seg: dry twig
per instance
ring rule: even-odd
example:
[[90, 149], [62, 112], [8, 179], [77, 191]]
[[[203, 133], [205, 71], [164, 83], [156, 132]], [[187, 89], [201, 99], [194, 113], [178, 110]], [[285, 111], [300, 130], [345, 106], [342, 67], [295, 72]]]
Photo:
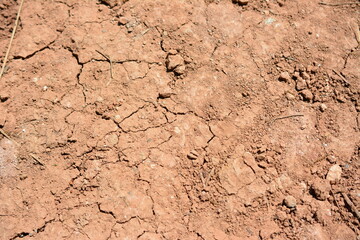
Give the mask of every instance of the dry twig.
[[360, 2], [353, 2], [337, 3], [333, 3], [323, 2], [319, 2], [320, 5], [333, 6], [339, 6], [350, 5], [354, 4], [356, 5], [360, 5]]
[[345, 201], [350, 208], [351, 210], [358, 219], [359, 221], [360, 219], [360, 213], [356, 208], [356, 207], [346, 194], [343, 192], [341, 192], [342, 195]]
[[17, 145], [21, 145], [18, 143], [14, 140], [6, 133], [1, 129], [0, 128], [0, 133], [9, 140]]
[[110, 84], [113, 79], [113, 63], [110, 57], [107, 55], [97, 50], [95, 51], [97, 52], [101, 55], [109, 62], [110, 66], [110, 78], [106, 85], [107, 87]]
[[296, 117], [302, 117], [305, 115], [301, 114], [293, 114], [295, 115], [291, 115], [279, 117], [272, 119], [269, 123], [269, 125], [278, 120], [289, 118]]
[[360, 44], [360, 30], [358, 24], [356, 22], [352, 22], [351, 25], [351, 27], [354, 33], [356, 39], [358, 43], [359, 46]]
[[6, 64], [10, 51], [13, 39], [14, 39], [15, 34], [18, 24], [24, 0], [21, 0], [20, 5], [18, 10], [17, 15], [14, 26], [10, 40], [8, 48], [4, 58], [2, 68], [0, 74], [0, 79], [2, 78], [3, 72], [4, 74]]
[[340, 74], [340, 73], [333, 69], [331, 70], [337, 75], [347, 84], [349, 84], [345, 77]]

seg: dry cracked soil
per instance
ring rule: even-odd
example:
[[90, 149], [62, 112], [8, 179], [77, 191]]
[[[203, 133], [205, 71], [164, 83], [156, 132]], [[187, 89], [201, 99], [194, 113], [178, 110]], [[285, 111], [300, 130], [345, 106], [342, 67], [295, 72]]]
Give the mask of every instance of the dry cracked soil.
[[[360, 31], [360, 2], [356, 0], [235, 0], [83, 0], [25, 0], [5, 71], [0, 83], [0, 240], [34, 239], [121, 240], [271, 240], [360, 240], [359, 222], [360, 192]], [[21, 0], [1, 0], [0, 5], [0, 54], [3, 62]]]

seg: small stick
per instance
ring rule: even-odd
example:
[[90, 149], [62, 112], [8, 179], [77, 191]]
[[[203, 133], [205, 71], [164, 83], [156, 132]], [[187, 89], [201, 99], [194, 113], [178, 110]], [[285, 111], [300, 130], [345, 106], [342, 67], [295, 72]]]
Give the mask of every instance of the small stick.
[[40, 159], [35, 155], [31, 153], [28, 155], [33, 158], [36, 162], [42, 166], [44, 166], [44, 165]]
[[359, 221], [360, 219], [360, 213], [356, 208], [356, 207], [346, 194], [343, 192], [341, 192], [342, 195], [345, 201], [349, 206], [351, 210], [356, 216], [358, 219]]
[[[1, 134], [12, 142], [19, 146], [20, 146], [20, 144], [14, 140], [6, 133], [1, 129], [0, 128], [0, 132]], [[42, 161], [35, 155], [31, 153], [28, 154], [28, 155], [33, 158], [36, 162], [42, 166], [44, 166], [44, 162], [43, 164]]]
[[200, 178], [204, 188], [206, 188], [206, 181], [202, 173], [203, 172], [199, 172]]
[[273, 124], [272, 123], [278, 120], [289, 118], [296, 117], [302, 117], [305, 115], [301, 114], [296, 114], [292, 115], [284, 116], [282, 117], [278, 117], [270, 121], [269, 124]]
[[207, 186], [210, 179], [215, 169], [214, 167], [210, 172], [206, 179], [205, 180], [205, 185]]
[[14, 140], [6, 133], [1, 129], [0, 128], [0, 133], [5, 137], [12, 142], [13, 142], [18, 145], [21, 145], [18, 143]]
[[110, 66], [110, 78], [106, 85], [107, 86], [110, 84], [113, 78], [113, 67], [112, 65], [113, 63], [110, 57], [109, 56], [104, 54], [97, 50], [95, 51], [97, 52], [105, 58], [107, 58], [105, 59], [109, 62]]
[[0, 74], [0, 79], [1, 79], [3, 74], [5, 70], [6, 63], [10, 52], [11, 47], [15, 34], [18, 24], [24, 0], [21, 0], [20, 5], [18, 10], [16, 19], [12, 33], [8, 47], [7, 51], [4, 58], [2, 68]]
[[352, 22], [351, 25], [351, 27], [354, 32], [355, 37], [358, 43], [359, 46], [360, 44], [360, 32], [358, 24], [354, 22]]
[[337, 75], [347, 84], [349, 84], [345, 77], [340, 74], [340, 73], [333, 69], [331, 70]]
[[331, 3], [323, 2], [319, 2], [320, 5], [335, 6], [336, 6], [352, 5], [353, 4], [360, 5], [360, 2], [354, 2], [338, 3]]

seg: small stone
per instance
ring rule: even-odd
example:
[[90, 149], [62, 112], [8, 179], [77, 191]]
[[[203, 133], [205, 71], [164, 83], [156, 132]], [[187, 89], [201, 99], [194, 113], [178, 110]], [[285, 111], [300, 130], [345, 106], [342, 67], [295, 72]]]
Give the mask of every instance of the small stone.
[[296, 201], [295, 197], [294, 197], [290, 195], [286, 196], [284, 199], [284, 203], [286, 207], [291, 208], [295, 208], [296, 206]]
[[331, 155], [332, 156], [329, 156], [325, 159], [330, 163], [336, 163], [336, 157]]
[[313, 185], [312, 183], [311, 190], [311, 192], [314, 197], [319, 200], [324, 201], [329, 197], [330, 187], [330, 186], [329, 182], [322, 180], [318, 180], [320, 181], [316, 181]]
[[311, 101], [313, 99], [313, 95], [311, 91], [309, 90], [304, 90], [300, 92], [301, 95], [305, 101]]
[[285, 4], [283, 0], [277, 0], [278, 3], [280, 7], [284, 6], [284, 4]]
[[334, 182], [341, 179], [342, 169], [338, 164], [331, 166], [327, 174], [326, 179], [330, 181], [330, 182]]
[[175, 55], [179, 52], [175, 49], [170, 49], [169, 52], [170, 55]]
[[306, 72], [301, 72], [301, 74], [300, 74], [302, 78], [306, 80], [310, 80], [310, 75]]
[[279, 77], [279, 79], [278, 77], [279, 81], [289, 82], [291, 79], [291, 78], [288, 72], [282, 72]]
[[240, 5], [245, 5], [249, 3], [249, 0], [233, 0], [233, 3], [236, 3]]
[[118, 140], [118, 136], [114, 133], [110, 134], [105, 137], [107, 141], [107, 144], [110, 146], [115, 146], [113, 145], [117, 144]]
[[0, 95], [0, 101], [2, 102], [6, 102], [9, 98], [9, 94], [5, 92], [1, 92]]
[[300, 78], [299, 77], [296, 83], [296, 90], [300, 91], [306, 89], [307, 87], [306, 81], [304, 79]]
[[319, 108], [321, 112], [324, 112], [327, 108], [326, 104], [320, 104]]
[[288, 92], [286, 94], [286, 98], [291, 101], [295, 99], [295, 96], [292, 94]]
[[126, 25], [128, 23], [128, 19], [125, 17], [120, 17], [118, 22], [120, 26], [121, 25]]

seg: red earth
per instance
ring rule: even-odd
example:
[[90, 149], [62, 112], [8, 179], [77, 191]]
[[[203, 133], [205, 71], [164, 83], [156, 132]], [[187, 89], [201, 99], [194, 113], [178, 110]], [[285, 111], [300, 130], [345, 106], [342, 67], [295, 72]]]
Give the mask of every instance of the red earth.
[[[5, 71], [0, 83], [0, 240], [22, 239], [159, 240], [269, 240], [345, 240], [360, 239], [359, 222], [360, 190], [360, 31], [360, 2], [356, 0], [291, 0], [153, 0], [95, 0], [91, 1], [57, 0], [51, 1], [25, 0]], [[2, 0], [0, 4], [0, 54], [3, 62], [20, 4], [19, 0]]]

